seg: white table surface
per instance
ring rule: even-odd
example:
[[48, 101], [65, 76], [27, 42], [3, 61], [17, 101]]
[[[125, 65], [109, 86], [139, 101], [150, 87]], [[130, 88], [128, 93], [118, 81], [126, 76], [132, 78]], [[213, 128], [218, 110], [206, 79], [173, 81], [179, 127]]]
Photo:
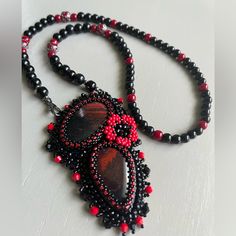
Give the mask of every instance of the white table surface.
[[[213, 236], [214, 144], [214, 115], [207, 131], [200, 137], [184, 145], [168, 145], [151, 140], [140, 133], [143, 143], [142, 148], [146, 155], [146, 162], [151, 168], [150, 180], [154, 188], [154, 192], [148, 200], [151, 211], [145, 219], [145, 229], [137, 231], [137, 235], [180, 236]], [[80, 199], [76, 193], [76, 186], [70, 181], [69, 172], [50, 161], [50, 155], [44, 150], [43, 146], [48, 137], [43, 128], [52, 120], [52, 116], [46, 112], [42, 104], [23, 83], [22, 88], [22, 177], [23, 202], [25, 211], [23, 217], [25, 225], [24, 236], [40, 236], [117, 235], [114, 230], [106, 230], [98, 224], [97, 220], [85, 212], [86, 203]], [[214, 41], [213, 0], [184, 0], [180, 1], [160, 0], [139, 1], [135, 0], [123, 1], [94, 0], [86, 1], [48, 1], [44, 0], [36, 1], [30, 1], [22, 0], [22, 31], [50, 13], [55, 14], [59, 13], [63, 10], [89, 12], [117, 19], [151, 33], [185, 52], [201, 69], [208, 81], [210, 89], [214, 95]], [[196, 122], [195, 113], [198, 102], [194, 85], [190, 78], [177, 64], [157, 50], [139, 41], [124, 34], [124, 37], [136, 60], [136, 88], [138, 99], [138, 103], [145, 118], [156, 127], [172, 134], [185, 131]], [[88, 78], [96, 81], [99, 87], [109, 92], [115, 97], [120, 97], [123, 93], [122, 88], [124, 79], [122, 72], [123, 66], [117, 53], [105, 40], [87, 34], [71, 37], [62, 43], [59, 53], [64, 63], [68, 63], [75, 71], [80, 71]], [[53, 34], [64, 26], [55, 25], [47, 28], [33, 38], [29, 48], [30, 59], [36, 70], [38, 76], [49, 90], [52, 98], [58, 106], [62, 106], [80, 94], [81, 90], [65, 82], [57, 75], [53, 73], [47, 59], [45, 47], [46, 43]]]

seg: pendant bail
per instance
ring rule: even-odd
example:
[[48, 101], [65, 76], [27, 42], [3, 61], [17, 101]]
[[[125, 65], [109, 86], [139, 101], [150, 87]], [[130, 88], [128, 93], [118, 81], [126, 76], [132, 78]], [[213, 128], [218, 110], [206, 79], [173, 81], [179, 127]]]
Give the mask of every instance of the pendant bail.
[[60, 108], [58, 107], [53, 103], [51, 98], [47, 96], [43, 98], [42, 101], [48, 106], [48, 110], [54, 115], [56, 116], [60, 116], [60, 112], [61, 112]]

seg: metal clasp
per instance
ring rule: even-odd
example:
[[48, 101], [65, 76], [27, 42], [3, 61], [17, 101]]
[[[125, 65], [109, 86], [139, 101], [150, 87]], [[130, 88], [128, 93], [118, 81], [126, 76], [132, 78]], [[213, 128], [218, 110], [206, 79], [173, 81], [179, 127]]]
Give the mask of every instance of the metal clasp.
[[48, 110], [54, 115], [56, 116], [60, 116], [60, 112], [61, 112], [60, 108], [58, 107], [53, 103], [51, 98], [47, 96], [48, 97], [43, 98], [42, 101], [48, 106]]

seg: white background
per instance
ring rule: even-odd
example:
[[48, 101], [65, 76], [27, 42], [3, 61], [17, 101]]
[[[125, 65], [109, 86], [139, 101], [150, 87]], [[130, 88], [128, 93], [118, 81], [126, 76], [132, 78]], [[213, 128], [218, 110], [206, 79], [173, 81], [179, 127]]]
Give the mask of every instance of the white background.
[[[201, 136], [187, 144], [181, 145], [171, 145], [158, 143], [146, 137], [140, 133], [143, 143], [142, 148], [146, 155], [146, 162], [151, 168], [151, 175], [150, 180], [154, 188], [152, 196], [148, 199], [151, 211], [145, 219], [145, 228], [137, 232], [137, 235], [184, 236], [214, 236], [213, 229], [214, 144], [214, 116], [208, 130]], [[118, 235], [115, 230], [105, 230], [98, 224], [97, 220], [86, 213], [87, 204], [81, 200], [76, 192], [76, 186], [70, 181], [69, 172], [50, 161], [50, 155], [44, 150], [43, 146], [48, 137], [43, 129], [53, 118], [50, 114], [46, 113], [43, 104], [33, 96], [31, 92], [23, 82], [22, 90], [22, 185], [25, 211], [23, 216], [23, 220], [26, 226], [24, 235], [31, 236], [39, 236], [110, 235]], [[59, 13], [63, 10], [88, 12], [113, 18], [134, 26], [151, 33], [185, 52], [201, 69], [207, 78], [210, 90], [214, 93], [214, 38], [213, 5], [211, 0], [156, 1], [152, 0], [146, 1], [73, 1], [29, 1], [23, 0], [22, 19], [22, 30], [24, 30], [41, 18], [46, 16], [50, 13], [55, 14]], [[145, 118], [157, 128], [161, 129], [165, 132], [176, 133], [184, 132], [196, 122], [195, 114], [198, 101], [197, 93], [192, 80], [177, 64], [157, 50], [139, 41], [124, 34], [125, 39], [135, 58], [136, 72], [136, 88], [138, 99], [138, 103]], [[71, 37], [60, 44], [59, 54], [64, 62], [68, 64], [73, 69], [82, 73], [89, 79], [95, 80], [99, 87], [109, 92], [115, 97], [123, 96], [123, 65], [117, 52], [104, 39], [85, 34]], [[46, 44], [53, 34], [61, 29], [64, 25], [55, 25], [47, 28], [33, 38], [29, 48], [30, 59], [36, 70], [36, 74], [49, 89], [51, 97], [58, 106], [62, 106], [80, 94], [81, 90], [65, 82], [51, 70], [46, 54]]]

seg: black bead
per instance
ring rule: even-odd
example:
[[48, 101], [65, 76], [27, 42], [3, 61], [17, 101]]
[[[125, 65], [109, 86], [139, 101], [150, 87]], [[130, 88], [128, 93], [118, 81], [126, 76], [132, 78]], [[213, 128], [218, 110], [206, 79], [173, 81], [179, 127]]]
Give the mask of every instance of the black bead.
[[95, 90], [96, 88], [97, 87], [95, 82], [90, 80], [91, 81], [87, 81], [85, 84], [85, 85], [89, 92], [90, 91], [91, 92]]
[[177, 144], [181, 143], [181, 139], [180, 135], [173, 135], [171, 138], [171, 143]]
[[62, 66], [62, 63], [61, 62], [57, 62], [59, 63], [55, 63], [53, 66], [53, 69], [55, 72], [59, 72]]
[[164, 51], [166, 51], [168, 47], [168, 43], [164, 43], [161, 45], [161, 49]]
[[167, 133], [164, 133], [162, 138], [162, 142], [169, 143], [171, 142], [171, 137], [172, 139], [171, 134]]
[[140, 109], [137, 107], [132, 110], [133, 114], [140, 114]]
[[29, 31], [31, 31], [33, 35], [37, 33], [37, 31], [36, 27], [32, 26], [30, 26], [29, 29]]
[[126, 89], [132, 89], [134, 87], [134, 83], [129, 81], [126, 83]]
[[144, 165], [142, 169], [146, 176], [149, 176], [150, 172], [150, 167], [149, 169], [147, 165]]
[[84, 23], [82, 27], [82, 31], [84, 32], [88, 32], [90, 29], [90, 24], [88, 23]]
[[25, 30], [27, 31], [24, 31], [23, 35], [24, 33], [24, 35], [29, 37], [30, 39], [33, 35], [33, 33], [29, 30]]
[[201, 108], [205, 110], [212, 108], [211, 107], [211, 103], [206, 103], [202, 104], [202, 107]]
[[74, 26], [70, 24], [65, 27], [67, 28], [65, 28], [69, 35], [73, 33], [74, 29]]
[[145, 131], [148, 135], [152, 135], [154, 131], [154, 128], [151, 126], [147, 126], [146, 128], [145, 126]]
[[129, 26], [127, 24], [123, 24], [121, 30], [124, 32], [128, 32], [128, 30]]
[[194, 67], [191, 71], [191, 73], [192, 75], [196, 75], [200, 70], [198, 67]]
[[63, 29], [62, 28], [59, 32], [63, 39], [65, 39], [68, 35], [68, 34], [67, 30]]
[[202, 102], [203, 104], [208, 103], [212, 103], [212, 98], [209, 96], [208, 96], [204, 98]]
[[180, 54], [180, 50], [179, 49], [175, 49], [172, 54], [174, 56], [172, 57], [176, 57]]
[[183, 65], [186, 66], [188, 66], [191, 62], [190, 58], [188, 58], [186, 57], [183, 61]]
[[201, 96], [204, 97], [210, 96], [210, 91], [209, 90], [201, 92]]
[[68, 78], [69, 76], [70, 81], [73, 77], [74, 76], [76, 75], [76, 72], [72, 70], [70, 70], [67, 74]]
[[203, 84], [201, 83], [206, 83], [207, 82], [205, 78], [203, 77], [199, 78], [197, 81], [198, 85]]
[[37, 94], [41, 99], [47, 96], [48, 95], [48, 91], [47, 88], [42, 86], [43, 87], [38, 87], [37, 90]]
[[139, 127], [143, 130], [144, 129], [148, 126], [148, 122], [144, 120], [143, 120], [139, 123]]
[[84, 15], [84, 19], [87, 21], [91, 21], [92, 17], [93, 16], [89, 13], [87, 13]]
[[166, 51], [167, 53], [171, 55], [175, 49], [173, 46], [168, 46], [167, 50]]
[[146, 34], [144, 31], [140, 31], [142, 32], [139, 32], [138, 38], [143, 39], [144, 39], [144, 38]]
[[119, 36], [120, 35], [116, 32], [112, 32], [110, 36], [110, 40], [113, 41], [115, 41]]
[[158, 41], [156, 37], [151, 37], [150, 42], [151, 45], [155, 46], [157, 42]]
[[99, 16], [98, 19], [98, 23], [104, 23], [105, 19], [105, 17], [103, 16]]
[[38, 22], [36, 24], [35, 22], [35, 27], [38, 32], [42, 30], [43, 28], [43, 27], [42, 23]]
[[135, 94], [135, 89], [133, 88], [128, 88], [127, 90], [127, 94]]
[[28, 82], [31, 88], [34, 89], [35, 89], [39, 86], [41, 86], [41, 80], [36, 77], [35, 78], [29, 79], [28, 78]]
[[131, 110], [137, 107], [137, 103], [135, 102], [131, 103], [128, 103], [129, 110], [130, 108]]
[[35, 73], [26, 73], [26, 78], [30, 79], [35, 78], [37, 77]]
[[197, 135], [201, 135], [203, 132], [203, 128], [199, 127], [195, 129], [195, 131]]
[[128, 31], [129, 34], [134, 35], [135, 29], [133, 26], [129, 26]]
[[91, 18], [92, 22], [94, 23], [98, 23], [98, 20], [99, 18], [97, 14], [93, 14]]
[[63, 76], [69, 75], [68, 74], [69, 70], [70, 72], [70, 67], [67, 65], [63, 65], [59, 71], [59, 73]]
[[202, 117], [200, 118], [208, 123], [210, 123], [211, 119], [210, 116], [205, 116], [207, 117]]
[[127, 72], [127, 75], [126, 80], [129, 84], [129, 82], [133, 82], [135, 79], [133, 75], [134, 74], [134, 70], [133, 70], [129, 72]]
[[195, 75], [195, 79], [198, 80], [204, 77], [202, 73], [200, 72], [199, 72]]
[[55, 33], [53, 36], [53, 38], [57, 40], [59, 42], [63, 41], [62, 40], [62, 36], [58, 33]]
[[136, 37], [138, 37], [139, 33], [140, 35], [140, 30], [136, 28], [137, 29], [134, 29], [133, 35]]
[[137, 123], [141, 122], [143, 119], [142, 115], [140, 114], [135, 113], [136, 109], [139, 109], [137, 108], [133, 109], [132, 112], [134, 112], [134, 118]]
[[202, 117], [205, 117], [210, 115], [210, 110], [209, 109], [205, 109], [203, 110], [202, 110], [200, 114], [201, 114]]
[[111, 19], [110, 18], [106, 18], [104, 21], [104, 22], [108, 27], [110, 25], [111, 21]]
[[127, 71], [134, 70], [134, 66], [135, 68], [134, 64], [128, 64], [126, 67], [126, 69]]
[[28, 54], [26, 53], [22, 53], [22, 59], [27, 60], [28, 58]]
[[76, 85], [80, 85], [84, 83], [85, 82], [85, 78], [84, 75], [83, 75], [79, 73], [77, 74], [75, 74], [72, 78], [72, 83]]
[[194, 139], [196, 136], [197, 135], [195, 130], [190, 130], [188, 133], [188, 134], [190, 138], [190, 139]]
[[182, 134], [181, 137], [181, 141], [182, 143], [186, 143], [189, 142], [190, 138], [188, 134]]
[[60, 58], [56, 55], [52, 56], [50, 59], [50, 63], [53, 65], [59, 62], [60, 62]]
[[74, 28], [75, 33], [80, 33], [82, 30], [82, 25], [78, 23], [78, 24], [75, 25]]
[[116, 27], [118, 30], [122, 30], [121, 29], [123, 25], [122, 22], [117, 22]]
[[155, 45], [157, 48], [161, 48], [163, 41], [159, 39], [159, 40], [156, 41]]
[[83, 12], [79, 12], [77, 15], [77, 19], [80, 20], [84, 20], [84, 13]]
[[196, 66], [194, 62], [190, 62], [185, 66], [190, 70], [191, 70]]
[[48, 24], [51, 25], [56, 22], [55, 21], [55, 20], [53, 15], [48, 15], [47, 18]]
[[44, 26], [42, 27], [46, 27], [48, 24], [48, 23], [47, 19], [43, 18], [40, 20], [40, 23]]
[[25, 69], [26, 73], [31, 73], [35, 71], [34, 67], [30, 65], [31, 66], [26, 67]]
[[30, 64], [29, 60], [25, 59], [27, 60], [22, 60], [22, 67], [25, 68], [29, 66]]

